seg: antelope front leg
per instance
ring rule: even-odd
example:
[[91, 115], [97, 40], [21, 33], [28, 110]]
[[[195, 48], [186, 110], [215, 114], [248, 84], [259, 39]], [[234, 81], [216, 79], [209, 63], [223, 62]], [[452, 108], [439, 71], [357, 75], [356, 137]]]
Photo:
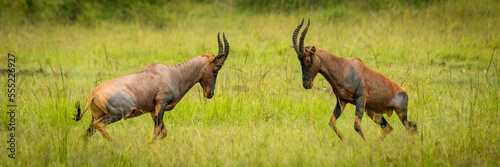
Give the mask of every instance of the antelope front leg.
[[396, 102], [394, 109], [400, 120], [407, 130], [409, 135], [411, 136], [413, 134], [417, 132], [417, 126], [413, 121], [409, 121], [407, 118], [408, 104], [408, 96], [406, 92], [401, 92], [396, 95], [397, 96], [399, 96], [401, 100]]
[[395, 108], [396, 113], [398, 116], [400, 120], [407, 130], [408, 134], [411, 136], [415, 133], [417, 133], [417, 125], [412, 121], [408, 121], [407, 116], [407, 108], [404, 108], [402, 109], [398, 107]]
[[346, 103], [340, 101], [337, 96], [337, 103], [334, 110], [329, 122], [329, 126], [333, 129], [340, 139], [343, 140], [343, 136], [337, 128], [335, 123], [336, 121], [339, 117], [343, 111], [343, 110], [345, 107]]
[[154, 129], [153, 138], [151, 142], [148, 144], [153, 144], [155, 140], [159, 137], [162, 139], [167, 136], [167, 131], [163, 122], [163, 117], [165, 109], [165, 104], [160, 104], [157, 104], [155, 108], [155, 112], [151, 112], [151, 115], [154, 122]]
[[361, 125], [361, 121], [364, 113], [365, 107], [365, 105], [366, 101], [364, 96], [362, 96], [357, 99], [356, 100], [356, 113], [355, 118], [354, 129], [360, 134], [364, 141], [365, 140], [366, 140], [364, 135], [362, 131]]

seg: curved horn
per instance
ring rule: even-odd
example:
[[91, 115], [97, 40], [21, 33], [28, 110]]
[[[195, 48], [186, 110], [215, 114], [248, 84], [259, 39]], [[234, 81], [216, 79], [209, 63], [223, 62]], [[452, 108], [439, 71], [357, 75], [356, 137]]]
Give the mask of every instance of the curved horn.
[[229, 44], [226, 38], [224, 33], [223, 32], [224, 48], [222, 43], [222, 41], [221, 43], [219, 32], [218, 36], [219, 52], [218, 54], [213, 61], [217, 60], [217, 62], [219, 65], [223, 65], [226, 58], [229, 53]]
[[220, 34], [219, 32], [217, 37], [218, 41], [218, 45], [219, 49], [218, 52], [218, 56], [222, 55], [223, 53], [224, 55], [223, 50], [223, 45], [220, 39]]
[[308, 19], [308, 23], [304, 30], [303, 31], [300, 38], [299, 43], [299, 49], [300, 53], [304, 53], [305, 52], [304, 43], [304, 39], [309, 27], [310, 23], [310, 19]]
[[229, 53], [229, 49], [230, 47], [228, 42], [226, 38], [224, 32], [223, 34], [223, 38], [225, 47], [224, 45], [224, 51], [225, 57], [227, 57]]
[[297, 36], [304, 22], [304, 19], [303, 19], [300, 25], [298, 25], [293, 34], [292, 41], [293, 39], [293, 48], [295, 49], [296, 53], [300, 55], [301, 53], [298, 47], [297, 46]]

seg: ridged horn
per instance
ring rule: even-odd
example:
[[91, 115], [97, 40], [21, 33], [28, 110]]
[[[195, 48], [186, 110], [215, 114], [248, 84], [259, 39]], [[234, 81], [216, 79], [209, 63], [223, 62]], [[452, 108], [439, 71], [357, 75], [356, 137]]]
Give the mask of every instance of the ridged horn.
[[226, 38], [224, 32], [223, 34], [223, 38], [225, 47], [224, 45], [224, 51], [225, 57], [227, 57], [229, 53], [229, 49], [230, 47], [228, 42]]
[[217, 57], [218, 56], [219, 56], [223, 54], [224, 54], [223, 51], [223, 45], [220, 39], [220, 34], [219, 32], [217, 38], [218, 42], [218, 46], [219, 48]]
[[304, 22], [304, 19], [303, 19], [300, 25], [299, 24], [293, 33], [293, 38], [292, 36], [293, 43], [293, 47], [298, 55], [302, 54], [301, 53], [300, 50], [297, 45], [297, 36]]
[[305, 51], [304, 44], [304, 40], [310, 24], [310, 19], [308, 19], [308, 23], [304, 30], [303, 31], [300, 38], [299, 43], [299, 48], [300, 53], [304, 53]]
[[227, 57], [229, 53], [229, 44], [226, 38], [224, 33], [223, 32], [224, 47], [220, 39], [220, 32], [218, 35], [219, 52], [218, 55], [211, 61], [217, 61], [218, 64], [223, 65], [223, 64]]

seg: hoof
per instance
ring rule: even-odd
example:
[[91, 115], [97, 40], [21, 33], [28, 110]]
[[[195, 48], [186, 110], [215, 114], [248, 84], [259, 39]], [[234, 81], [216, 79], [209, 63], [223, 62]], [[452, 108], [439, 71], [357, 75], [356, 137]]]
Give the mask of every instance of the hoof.
[[413, 122], [411, 121], [407, 124], [409, 125], [409, 129], [408, 129], [411, 133], [416, 134], [417, 132], [417, 125]]

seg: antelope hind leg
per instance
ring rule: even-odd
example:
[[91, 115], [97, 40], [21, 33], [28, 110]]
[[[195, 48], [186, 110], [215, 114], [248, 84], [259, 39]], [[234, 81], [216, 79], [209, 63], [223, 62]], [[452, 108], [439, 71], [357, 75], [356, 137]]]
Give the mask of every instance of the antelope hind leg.
[[392, 127], [386, 120], [383, 116], [382, 114], [375, 113], [372, 111], [367, 111], [367, 115], [376, 123], [382, 128], [382, 133], [379, 139], [379, 141], [382, 141], [393, 129]]

